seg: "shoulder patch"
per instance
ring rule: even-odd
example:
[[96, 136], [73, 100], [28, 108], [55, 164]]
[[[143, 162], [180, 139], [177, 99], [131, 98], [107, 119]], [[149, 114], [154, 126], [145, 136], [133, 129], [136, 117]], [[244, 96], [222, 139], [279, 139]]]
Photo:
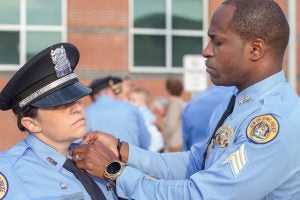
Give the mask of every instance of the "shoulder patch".
[[0, 171], [0, 200], [4, 199], [4, 198], [6, 195], [8, 191], [8, 183], [6, 178]]
[[259, 144], [264, 144], [269, 142], [273, 140], [277, 135], [279, 131], [279, 125], [277, 120], [274, 116], [270, 114], [265, 114], [267, 115], [256, 116], [258, 117], [253, 118], [247, 127], [247, 137], [253, 142]]

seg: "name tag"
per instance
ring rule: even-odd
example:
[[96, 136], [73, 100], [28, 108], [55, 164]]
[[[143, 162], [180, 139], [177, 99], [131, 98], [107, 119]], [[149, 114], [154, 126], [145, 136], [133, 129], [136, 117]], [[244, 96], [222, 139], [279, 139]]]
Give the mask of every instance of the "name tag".
[[78, 192], [78, 193], [71, 194], [69, 195], [62, 196], [58, 199], [61, 200], [84, 200], [84, 196], [82, 192]]

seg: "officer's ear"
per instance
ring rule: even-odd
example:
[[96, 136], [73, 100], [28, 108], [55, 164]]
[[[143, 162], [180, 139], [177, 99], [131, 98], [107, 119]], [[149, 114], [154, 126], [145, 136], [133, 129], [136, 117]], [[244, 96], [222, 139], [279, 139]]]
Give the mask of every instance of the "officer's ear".
[[260, 59], [264, 56], [265, 52], [265, 43], [262, 39], [258, 38], [256, 38], [256, 39], [250, 42], [250, 58], [252, 61], [256, 61]]
[[34, 133], [38, 133], [41, 132], [41, 128], [38, 121], [37, 120], [30, 117], [23, 117], [21, 120], [21, 124], [30, 132]]

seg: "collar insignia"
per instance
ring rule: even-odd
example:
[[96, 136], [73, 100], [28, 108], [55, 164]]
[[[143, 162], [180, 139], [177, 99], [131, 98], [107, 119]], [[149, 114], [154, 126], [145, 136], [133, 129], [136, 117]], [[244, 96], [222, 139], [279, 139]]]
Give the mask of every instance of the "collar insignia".
[[241, 105], [249, 101], [250, 99], [250, 95], [246, 95], [242, 97], [239, 101], [239, 105]]

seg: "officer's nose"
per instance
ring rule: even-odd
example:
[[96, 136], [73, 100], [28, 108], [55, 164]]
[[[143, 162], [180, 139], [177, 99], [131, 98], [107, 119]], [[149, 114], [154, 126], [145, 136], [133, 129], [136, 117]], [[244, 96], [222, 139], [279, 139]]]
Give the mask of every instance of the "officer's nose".
[[71, 104], [71, 113], [82, 113], [84, 109], [80, 100], [78, 100], [74, 102]]
[[202, 52], [202, 56], [206, 58], [213, 56], [212, 46], [212, 42], [210, 41], [206, 46]]

